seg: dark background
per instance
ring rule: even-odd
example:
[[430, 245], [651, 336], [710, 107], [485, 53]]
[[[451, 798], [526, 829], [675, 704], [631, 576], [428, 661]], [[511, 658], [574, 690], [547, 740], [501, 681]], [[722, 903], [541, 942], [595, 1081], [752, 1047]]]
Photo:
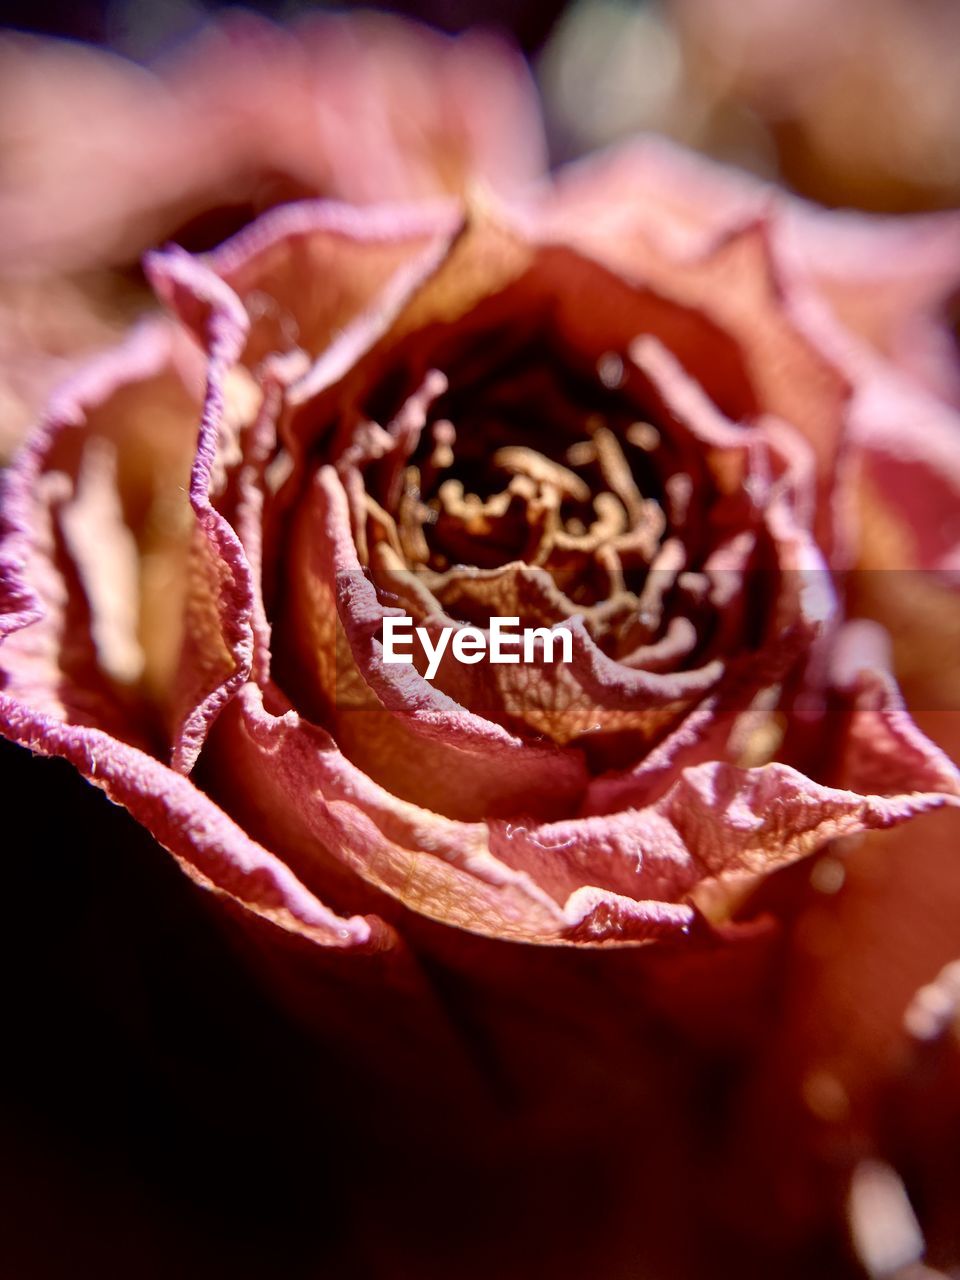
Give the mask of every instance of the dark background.
[[[0, 25], [87, 41], [110, 47], [121, 47], [139, 34], [145, 42], [149, 31], [153, 48], [143, 52], [156, 52], [168, 41], [187, 34], [207, 17], [228, 6], [213, 3], [197, 4], [158, 2], [111, 3], [107, 0], [67, 0], [42, 4], [7, 2], [0, 6]], [[277, 3], [254, 3], [242, 5], [279, 21], [308, 10], [327, 7], [346, 11], [352, 8], [378, 8], [400, 13], [454, 34], [478, 24], [510, 32], [529, 54], [539, 48], [565, 5], [557, 0], [413, 0], [385, 5], [301, 5], [281, 1]]]

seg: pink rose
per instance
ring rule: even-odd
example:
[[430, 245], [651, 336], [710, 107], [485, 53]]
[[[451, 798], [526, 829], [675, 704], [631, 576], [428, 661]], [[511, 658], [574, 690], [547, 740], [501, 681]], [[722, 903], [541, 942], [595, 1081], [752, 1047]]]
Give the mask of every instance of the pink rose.
[[[180, 322], [151, 323], [61, 394], [7, 481], [5, 723], [13, 738], [68, 757], [139, 817], [200, 877], [341, 947], [388, 937], [376, 908], [392, 900], [416, 914], [485, 934], [542, 942], [629, 941], [690, 931], [704, 910], [724, 918], [732, 891], [839, 836], [893, 823], [958, 798], [958, 774], [903, 711], [877, 628], [848, 624], [834, 575], [855, 565], [858, 491], [894, 459], [931, 477], [928, 511], [949, 510], [949, 411], [843, 335], [793, 261], [802, 218], [742, 206], [740, 227], [654, 217], [656, 204], [631, 199], [623, 183], [652, 189], [664, 165], [641, 154], [598, 173], [575, 174], [522, 213], [300, 205], [281, 210], [204, 260], [174, 250], [151, 257], [147, 271]], [[435, 681], [382, 662], [383, 612], [397, 605], [433, 629], [502, 614], [539, 626], [571, 623], [573, 662], [466, 670], [445, 660]], [[915, 530], [923, 565], [947, 564], [942, 525]], [[366, 917], [342, 918], [326, 904], [345, 880]], [[82, 598], [88, 621], [59, 649], [64, 620]], [[924, 434], [897, 432], [903, 411], [931, 416]], [[912, 499], [891, 489], [893, 520]]]
[[[775, 1057], [790, 1036], [763, 1038], [777, 930], [807, 905], [799, 863], [835, 841], [958, 806], [960, 774], [933, 738], [956, 750], [950, 662], [930, 609], [948, 634], [955, 621], [957, 426], [931, 262], [958, 264], [953, 219], [885, 223], [817, 213], [651, 142], [572, 168], [524, 201], [293, 205], [271, 212], [206, 256], [171, 247], [148, 256], [147, 273], [170, 316], [145, 322], [58, 393], [4, 482], [2, 731], [39, 754], [62, 756], [132, 815], [258, 940], [285, 993], [357, 1067], [364, 1108], [430, 1160], [447, 1125], [493, 1177], [507, 1133], [550, 1193], [581, 1204], [602, 1187], [603, 1244], [553, 1268], [644, 1256], [655, 1274], [697, 1274], [679, 1225], [664, 1212], [663, 1239], [636, 1244], [630, 1198], [641, 1180], [651, 1218], [696, 1149], [681, 1117], [695, 1090], [663, 1056], [676, 1033], [725, 1054], [762, 1042]], [[463, 667], [447, 656], [436, 671], [384, 662], [384, 620], [401, 610], [430, 634], [504, 615], [573, 632], [572, 662]], [[593, 1170], [599, 1136], [615, 1126], [632, 1158]], [[891, 640], [918, 709], [912, 718], [892, 676]], [[744, 1134], [770, 1115], [759, 1092], [744, 1106]], [[807, 1179], [817, 1222], [836, 1190]], [[869, 333], [855, 328], [860, 291], [874, 298]], [[916, 653], [937, 654], [935, 671], [908, 668]], [[390, 1227], [410, 1230], [401, 1195]], [[574, 1165], [568, 1186], [548, 1157]], [[368, 1244], [382, 1274], [390, 1260]]]

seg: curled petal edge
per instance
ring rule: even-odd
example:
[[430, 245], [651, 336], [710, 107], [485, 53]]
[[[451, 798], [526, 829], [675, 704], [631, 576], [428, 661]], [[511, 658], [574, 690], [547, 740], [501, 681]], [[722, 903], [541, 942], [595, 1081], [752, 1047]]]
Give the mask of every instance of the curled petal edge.
[[328, 948], [374, 950], [390, 945], [393, 931], [375, 917], [340, 917], [314, 896], [277, 857], [257, 843], [190, 781], [140, 750], [117, 741], [98, 729], [68, 725], [30, 710], [0, 693], [0, 727], [6, 737], [40, 755], [64, 758], [113, 802], [123, 807], [166, 848], [195, 883], [228, 899], [282, 929]]

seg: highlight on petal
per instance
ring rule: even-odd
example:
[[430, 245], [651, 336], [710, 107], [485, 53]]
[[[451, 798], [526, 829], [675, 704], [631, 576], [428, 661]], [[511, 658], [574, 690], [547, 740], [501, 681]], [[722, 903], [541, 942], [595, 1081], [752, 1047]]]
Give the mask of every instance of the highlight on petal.
[[[488, 851], [485, 824], [452, 820], [398, 798], [349, 762], [326, 732], [289, 711], [277, 717], [265, 709], [260, 691], [247, 685], [230, 708], [211, 741], [210, 765], [214, 794], [236, 808], [243, 824], [253, 828], [267, 816], [268, 831], [302, 879], [335, 885], [341, 894], [349, 894], [351, 881], [392, 897], [419, 914], [474, 932], [529, 941], [560, 941], [565, 924], [559, 907], [526, 873], [512, 870]], [[343, 883], [344, 869], [353, 874]]]

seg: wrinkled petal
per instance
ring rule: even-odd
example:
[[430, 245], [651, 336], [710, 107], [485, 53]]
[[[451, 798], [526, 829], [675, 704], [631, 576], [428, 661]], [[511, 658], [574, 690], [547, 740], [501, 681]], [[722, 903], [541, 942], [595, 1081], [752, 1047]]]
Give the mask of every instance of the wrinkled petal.
[[[46, 418], [4, 478], [4, 529], [2, 549], [3, 634], [9, 636], [0, 657], [8, 691], [39, 711], [63, 719], [101, 725], [142, 744], [153, 735], [142, 699], [155, 693], [177, 663], [181, 640], [179, 584], [192, 523], [183, 495], [195, 439], [199, 366], [195, 353], [164, 324], [149, 324], [75, 378], [51, 403]], [[154, 608], [160, 591], [164, 592], [164, 614]], [[132, 600], [117, 595], [125, 579]]]
[[115, 802], [122, 805], [170, 852], [192, 879], [284, 929], [327, 947], [346, 948], [382, 945], [390, 937], [381, 922], [357, 917], [344, 919], [329, 910], [307, 890], [275, 855], [256, 843], [195, 786], [148, 755], [96, 729], [61, 722], [41, 713], [27, 710], [24, 705], [4, 693], [0, 695], [0, 721], [6, 736], [40, 754], [62, 756]]
[[788, 198], [769, 183], [687, 151], [660, 137], [647, 136], [564, 168], [557, 177], [561, 202], [571, 201], [586, 224], [600, 220], [611, 225], [642, 229], [644, 238], [680, 260], [704, 252], [712, 243], [762, 217], [768, 217], [777, 257], [819, 295], [842, 326], [925, 387], [955, 403], [958, 393], [956, 362], [944, 311], [960, 280], [960, 221], [954, 213], [895, 218], [842, 210], [825, 210], [798, 198]]
[[226, 803], [248, 808], [241, 820], [250, 823], [256, 813], [284, 815], [268, 819], [271, 835], [306, 880], [324, 876], [345, 895], [351, 888], [341, 884], [335, 871], [338, 863], [370, 887], [391, 896], [418, 913], [478, 933], [542, 942], [562, 940], [566, 922], [559, 907], [526, 872], [512, 870], [489, 851], [485, 824], [457, 822], [400, 799], [346, 760], [327, 732], [289, 712], [274, 717], [264, 707], [258, 691], [249, 685], [229, 710], [229, 722], [219, 725], [213, 746], [218, 782]]

